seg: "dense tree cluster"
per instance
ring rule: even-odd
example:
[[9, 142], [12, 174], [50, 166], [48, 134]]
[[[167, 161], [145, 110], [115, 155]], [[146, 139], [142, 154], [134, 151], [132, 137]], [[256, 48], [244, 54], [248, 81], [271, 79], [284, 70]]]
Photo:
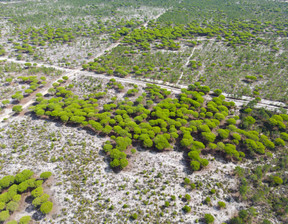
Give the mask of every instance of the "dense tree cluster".
[[196, 36], [204, 36], [208, 38], [217, 37], [218, 40], [222, 40], [228, 44], [233, 46], [240, 45], [246, 45], [251, 42], [265, 43], [265, 39], [260, 37], [267, 32], [273, 32], [277, 35], [287, 36], [286, 31], [275, 32], [275, 27], [268, 22], [254, 21], [240, 21], [236, 20], [228, 22], [218, 21], [218, 23], [202, 23], [202, 24], [195, 22], [184, 25], [172, 25], [167, 24], [166, 26], [155, 23], [150, 23], [150, 27], [146, 28], [136, 29], [124, 38], [124, 43], [132, 44], [141, 49], [149, 50], [151, 44], [156, 42], [155, 47], [161, 49], [166, 48], [172, 50], [176, 50], [180, 48], [179, 44], [174, 40], [179, 40], [183, 38], [193, 38]]
[[[100, 135], [108, 135], [112, 139], [104, 144], [103, 149], [111, 159], [111, 167], [122, 169], [128, 165], [127, 153], [131, 146], [138, 143], [144, 147], [159, 150], [171, 150], [175, 144], [180, 144], [181, 148], [187, 153], [191, 167], [195, 171], [209, 164], [208, 160], [200, 157], [202, 150], [222, 153], [227, 159], [240, 161], [247, 155], [252, 156], [265, 154], [269, 150], [275, 150], [275, 145], [285, 145], [286, 134], [287, 116], [283, 114], [270, 116], [263, 122], [270, 130], [278, 128], [283, 134], [272, 135], [266, 132], [258, 132], [259, 127], [256, 125], [253, 110], [248, 108], [244, 109], [240, 117], [233, 115], [234, 102], [225, 102], [225, 97], [220, 94], [207, 101], [205, 96], [211, 89], [207, 86], [200, 86], [199, 82], [194, 85], [190, 85], [188, 89], [182, 89], [182, 93], [175, 98], [171, 98], [171, 92], [160, 88], [155, 85], [147, 84], [144, 93], [133, 102], [128, 99], [121, 101], [116, 104], [112, 103], [104, 104], [103, 109], [99, 107], [97, 97], [101, 92], [90, 95], [83, 99], [79, 99], [77, 95], [65, 94], [65, 87], [57, 87], [55, 93], [56, 97], [49, 99], [40, 98], [37, 105], [31, 108], [38, 116], [46, 116], [66, 122], [76, 123], [90, 128]], [[108, 86], [118, 85], [114, 78], [108, 82]], [[59, 94], [62, 90], [64, 94]]]
[[89, 24], [84, 23], [76, 25], [71, 28], [58, 28], [46, 25], [42, 28], [38, 28], [30, 27], [24, 30], [17, 29], [16, 32], [18, 32], [19, 40], [23, 42], [23, 45], [16, 42], [14, 43], [15, 49], [20, 51], [29, 53], [33, 53], [33, 46], [44, 46], [50, 43], [63, 43], [63, 44], [71, 42], [76, 38], [82, 36], [87, 37], [106, 33], [108, 34], [112, 34], [112, 39], [115, 40], [124, 35], [128, 34], [131, 29], [135, 28], [141, 24], [141, 21], [137, 21], [134, 19], [127, 21], [123, 19], [113, 24], [112, 21], [108, 21], [104, 22], [99, 19], [96, 23], [92, 22]]
[[[49, 195], [44, 193], [42, 185], [43, 181], [44, 180], [33, 178], [34, 172], [26, 169], [19, 173], [14, 176], [11, 175], [5, 176], [0, 180], [0, 191], [2, 192], [0, 195], [0, 221], [3, 222], [7, 220], [13, 212], [17, 210], [22, 197], [21, 195], [27, 192], [31, 192], [31, 196], [35, 199], [31, 202], [36, 208], [39, 207], [42, 213], [47, 214], [52, 210], [53, 204], [52, 202], [48, 201]], [[28, 216], [25, 216], [20, 219], [19, 223], [28, 223], [32, 217]], [[43, 179], [47, 179], [51, 176], [51, 172], [45, 172], [40, 175]], [[10, 221], [12, 223], [16, 221]]]
[[[191, 1], [187, 0], [183, 0], [178, 4], [169, 3], [175, 6], [159, 18], [160, 23], [168, 23], [167, 22], [178, 24], [188, 24], [194, 21], [205, 24], [217, 23], [228, 24], [234, 21], [246, 21], [242, 24], [249, 22], [252, 26], [254, 25], [257, 29], [261, 28], [261, 22], [269, 24], [275, 33], [282, 33], [287, 27], [287, 16], [288, 6], [283, 2], [269, 2], [271, 1], [264, 2], [260, 0], [256, 0], [240, 3], [236, 1], [231, 1], [228, 3], [222, 0], [209, 1], [204, 3], [200, 0]], [[263, 12], [267, 12], [264, 15]]]

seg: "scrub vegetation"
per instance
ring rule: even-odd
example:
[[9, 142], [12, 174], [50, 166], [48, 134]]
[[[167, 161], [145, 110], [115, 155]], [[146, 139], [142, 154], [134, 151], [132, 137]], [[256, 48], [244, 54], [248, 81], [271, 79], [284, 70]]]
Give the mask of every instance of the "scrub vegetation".
[[288, 47], [288, 2], [255, 0], [250, 1], [198, 0], [122, 0], [106, 1], [102, 0], [12, 1], [2, 0], [0, 11], [0, 222], [5, 224], [60, 223], [179, 223], [252, 224], [287, 223], [288, 179], [287, 172], [288, 116], [288, 71], [287, 67]]

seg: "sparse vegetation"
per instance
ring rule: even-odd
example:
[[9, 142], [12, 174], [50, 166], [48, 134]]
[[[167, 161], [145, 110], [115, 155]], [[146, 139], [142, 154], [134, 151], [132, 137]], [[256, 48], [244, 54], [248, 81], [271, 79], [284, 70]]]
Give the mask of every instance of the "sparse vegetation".
[[287, 99], [288, 3], [281, 1], [233, 1], [215, 0], [211, 1], [169, 0], [118, 0], [108, 1], [100, 0], [16, 1], [2, 0], [0, 10], [0, 140], [0, 222], [13, 224], [44, 223], [114, 223], [267, 223], [287, 223], [287, 153], [288, 131]]

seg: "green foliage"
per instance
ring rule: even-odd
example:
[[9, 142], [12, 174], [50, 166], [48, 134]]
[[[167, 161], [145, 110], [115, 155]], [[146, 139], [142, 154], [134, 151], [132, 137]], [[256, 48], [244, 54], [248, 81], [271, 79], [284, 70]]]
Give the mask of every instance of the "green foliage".
[[282, 132], [281, 134], [281, 138], [286, 141], [288, 141], [288, 133]]
[[218, 206], [221, 208], [226, 208], [226, 206], [225, 202], [219, 201], [218, 202]]
[[28, 224], [30, 222], [31, 218], [30, 216], [24, 216], [20, 218], [19, 223], [20, 224]]
[[8, 224], [17, 224], [17, 221], [13, 220], [12, 220], [8, 222], [6, 223]]
[[261, 224], [272, 224], [272, 222], [268, 221], [270, 220], [264, 219]]
[[13, 201], [17, 202], [21, 201], [21, 195], [17, 194], [13, 196]]
[[181, 209], [186, 213], [189, 213], [191, 211], [191, 207], [190, 207], [186, 205]]
[[138, 218], [138, 214], [137, 213], [133, 213], [131, 216], [132, 219], [135, 220]]
[[[205, 87], [201, 87], [199, 82], [194, 85], [190, 85], [188, 89], [183, 89], [177, 98], [168, 98], [170, 91], [160, 88], [155, 85], [147, 84], [147, 85], [140, 101], [136, 103], [128, 100], [128, 98], [116, 104], [104, 104], [102, 112], [99, 107], [95, 98], [104, 97], [106, 92], [93, 93], [83, 99], [73, 95], [44, 99], [33, 108], [34, 112], [39, 115], [47, 115], [54, 119], [61, 119], [62, 116], [67, 116], [62, 122], [68, 122], [77, 123], [82, 126], [87, 126], [99, 134], [111, 136], [111, 141], [104, 144], [103, 149], [111, 159], [110, 164], [112, 168], [123, 169], [128, 165], [127, 154], [127, 149], [132, 145], [132, 140], [141, 144], [146, 148], [150, 149], [154, 147], [159, 150], [171, 149], [176, 142], [180, 142], [181, 146], [189, 151], [188, 153], [192, 170], [197, 171], [209, 164], [208, 160], [200, 157], [201, 150], [208, 149], [224, 151], [227, 159], [235, 159], [241, 161], [245, 155], [244, 151], [248, 150], [252, 153], [265, 154], [265, 148], [272, 149], [274, 144], [269, 137], [265, 138], [256, 131], [252, 130], [250, 131], [244, 130], [257, 119], [257, 115], [252, 114], [247, 116], [246, 112], [240, 114], [243, 122], [248, 124], [235, 124], [239, 117], [229, 118], [227, 122], [223, 121], [219, 129], [220, 122], [232, 114], [233, 105], [225, 101], [225, 97], [221, 94], [205, 104], [205, 100], [203, 96], [209, 89]], [[117, 88], [121, 85], [114, 79], [110, 79], [106, 88]], [[66, 91], [66, 87], [58, 87], [56, 90], [56, 95]], [[152, 102], [153, 106], [144, 107], [148, 100]], [[209, 112], [212, 114], [208, 119], [203, 116]], [[274, 142], [283, 143], [279, 139]], [[217, 130], [218, 136], [214, 135]], [[225, 144], [220, 141], [222, 138]], [[275, 120], [279, 118], [274, 116]]]
[[44, 194], [39, 197], [35, 198], [32, 202], [32, 204], [36, 207], [41, 206], [43, 203], [48, 201], [50, 196], [48, 194]]
[[213, 223], [215, 219], [211, 214], [205, 214], [204, 218], [206, 223], [209, 224], [209, 223]]
[[130, 138], [126, 137], [122, 138], [124, 137], [117, 137], [115, 141], [116, 141], [116, 148], [121, 151], [127, 150], [126, 149], [130, 144], [131, 146], [132, 140]]
[[0, 181], [0, 185], [2, 189], [5, 188], [6, 188], [13, 184], [15, 179], [15, 177], [10, 175], [8, 176], [3, 177]]
[[272, 183], [276, 185], [280, 185], [284, 183], [283, 182], [282, 178], [281, 178], [278, 176], [272, 176], [271, 180], [272, 178]]
[[3, 100], [2, 103], [4, 106], [10, 103], [10, 101], [8, 100]]
[[29, 186], [27, 182], [25, 182], [27, 181], [23, 182], [18, 185], [18, 190], [17, 188], [18, 192], [22, 193], [26, 191], [27, 190]]
[[10, 216], [9, 211], [7, 210], [3, 210], [5, 211], [1, 211], [0, 214], [0, 221], [3, 222], [7, 220]]
[[209, 142], [214, 142], [216, 138], [216, 135], [214, 133], [208, 132], [203, 132], [201, 133], [204, 139]]
[[16, 175], [15, 178], [15, 182], [17, 183], [21, 183], [27, 180], [32, 176], [33, 176], [34, 173], [32, 171], [25, 169], [27, 170], [24, 170]]
[[234, 224], [244, 224], [243, 220], [239, 217], [235, 217], [231, 219], [229, 223]]
[[217, 131], [219, 135], [222, 139], [227, 139], [229, 137], [230, 131], [226, 129], [218, 129]]
[[53, 208], [53, 203], [49, 201], [45, 202], [41, 205], [40, 210], [43, 214], [47, 214], [51, 212]]
[[4, 202], [0, 202], [0, 210], [3, 210], [5, 208], [6, 204]]
[[169, 137], [167, 140], [167, 136], [163, 135], [159, 135], [159, 134], [155, 137], [154, 141], [155, 145], [155, 147], [160, 150], [166, 149], [171, 147], [171, 146], [168, 141]]
[[285, 141], [280, 138], [276, 138], [275, 141], [275, 145], [284, 147], [285, 145]]
[[186, 178], [185, 177], [184, 182], [185, 184], [189, 184], [191, 182], [190, 179]]
[[225, 119], [225, 115], [224, 115], [220, 113], [216, 113], [214, 116], [215, 119], [220, 120], [220, 121]]
[[120, 166], [120, 161], [118, 159], [114, 159], [114, 160], [110, 162], [110, 166], [113, 168]]
[[12, 201], [8, 203], [6, 207], [6, 209], [10, 211], [11, 212], [13, 212], [18, 209], [18, 205], [19, 206], [17, 202]]
[[190, 165], [193, 171], [198, 171], [200, 168], [200, 163], [197, 161], [191, 161]]
[[189, 194], [185, 194], [185, 198], [187, 201], [191, 200], [191, 196]]
[[12, 110], [17, 113], [19, 113], [23, 110], [21, 105], [15, 105], [17, 106], [13, 106]]
[[44, 172], [40, 174], [40, 178], [44, 179], [48, 179], [52, 174], [51, 172], [47, 171], [48, 172]]
[[31, 192], [31, 196], [35, 198], [39, 197], [44, 193], [43, 188], [44, 187], [38, 187], [32, 191]]
[[119, 163], [120, 161], [120, 168], [123, 169], [127, 166], [128, 166], [128, 160], [125, 158], [121, 158], [123, 159], [120, 159]]
[[222, 90], [218, 89], [215, 89], [214, 92], [215, 95], [218, 96], [222, 94]]
[[210, 197], [206, 197], [204, 201], [206, 204], [210, 204], [211, 200], [211, 198]]

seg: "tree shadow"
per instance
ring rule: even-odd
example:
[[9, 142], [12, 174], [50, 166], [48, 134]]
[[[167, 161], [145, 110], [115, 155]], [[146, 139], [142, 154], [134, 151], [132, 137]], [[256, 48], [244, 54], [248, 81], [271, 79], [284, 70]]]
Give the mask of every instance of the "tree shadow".
[[36, 209], [34, 205], [32, 205], [32, 201], [35, 199], [30, 195], [31, 196], [27, 196], [25, 199], [25, 201], [28, 205], [25, 209], [26, 212], [30, 213], [34, 211], [36, 211]]
[[31, 204], [27, 206], [25, 210], [26, 212], [30, 213], [37, 210], [36, 209], [32, 204]]
[[32, 195], [28, 196], [25, 198], [25, 202], [29, 204], [32, 204], [32, 201], [35, 199], [31, 196]]
[[45, 218], [46, 216], [46, 215], [39, 211], [37, 211], [32, 215], [32, 219], [36, 220], [34, 221], [39, 221]]

